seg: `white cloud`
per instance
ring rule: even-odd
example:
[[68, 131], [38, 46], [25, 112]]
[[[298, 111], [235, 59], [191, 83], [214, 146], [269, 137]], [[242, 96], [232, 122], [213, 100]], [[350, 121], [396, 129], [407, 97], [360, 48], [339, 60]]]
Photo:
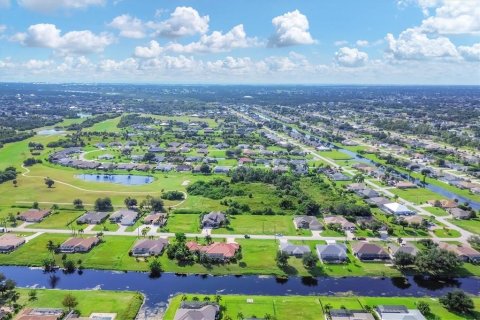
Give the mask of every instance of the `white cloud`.
[[205, 34], [208, 30], [209, 16], [200, 16], [197, 10], [191, 7], [177, 7], [167, 20], [157, 23], [151, 22], [147, 24], [156, 31], [156, 35], [171, 38], [176, 38], [186, 36], [191, 36], [197, 34]]
[[136, 71], [138, 69], [138, 65], [137, 61], [133, 58], [127, 58], [127, 59], [119, 61], [114, 60], [110, 59], [101, 60], [98, 65], [98, 69], [103, 72], [111, 72], [115, 71], [130, 72]]
[[411, 4], [414, 4], [421, 8], [424, 15], [429, 15], [429, 10], [439, 5], [444, 0], [397, 0], [397, 4], [401, 7], [403, 7], [407, 6]]
[[335, 60], [340, 66], [349, 67], [359, 67], [364, 66], [368, 59], [368, 54], [364, 52], [360, 51], [356, 48], [342, 47], [335, 54]]
[[232, 28], [231, 30], [224, 34], [218, 30], [209, 35], [202, 35], [199, 41], [184, 45], [176, 43], [172, 43], [167, 46], [166, 50], [177, 53], [212, 52], [226, 52], [236, 48], [244, 48], [256, 45], [257, 41], [256, 39], [247, 37], [244, 27], [240, 24]]
[[7, 27], [6, 25], [0, 24], [0, 34], [4, 33], [6, 31]]
[[462, 57], [466, 60], [471, 61], [480, 61], [480, 43], [477, 43], [473, 45], [469, 47], [470, 46], [460, 46], [458, 47], [458, 51]]
[[82, 9], [86, 8], [90, 6], [98, 6], [106, 4], [106, 0], [17, 0], [19, 5], [25, 8], [30, 10], [44, 13], [49, 12], [55, 11], [61, 9]]
[[114, 39], [111, 35], [104, 33], [97, 35], [88, 30], [78, 31], [70, 31], [61, 36], [61, 30], [52, 24], [38, 24], [34, 25], [31, 25], [25, 33], [18, 33], [11, 39], [19, 42], [25, 46], [32, 47], [49, 48], [55, 50], [56, 53], [64, 55], [73, 54], [87, 54], [91, 53], [102, 52], [106, 47], [112, 43]]
[[431, 32], [441, 34], [480, 34], [480, 0], [450, 0], [442, 2], [442, 5], [435, 10], [435, 15], [427, 18], [423, 21], [420, 28], [426, 32]]
[[367, 40], [357, 40], [356, 43], [357, 46], [361, 47], [365, 47], [369, 45], [369, 41]]
[[154, 40], [150, 41], [150, 42], [148, 47], [144, 47], [138, 46], [136, 47], [134, 52], [134, 56], [140, 58], [154, 58], [159, 56], [164, 50], [159, 44], [157, 41]]
[[343, 46], [348, 45], [348, 41], [344, 40], [339, 40], [334, 42], [334, 46]]
[[390, 33], [385, 38], [388, 44], [388, 52], [393, 55], [394, 58], [402, 60], [419, 60], [431, 58], [459, 57], [455, 45], [446, 37], [441, 37], [430, 38], [425, 34], [421, 32], [418, 28], [410, 28], [400, 33], [397, 39]]
[[0, 0], [0, 8], [9, 8], [10, 6], [10, 0]]
[[136, 17], [132, 17], [128, 14], [124, 14], [114, 18], [108, 25], [109, 26], [120, 31], [120, 36], [128, 38], [139, 39], [145, 37], [145, 27], [142, 21]]
[[54, 63], [54, 61], [50, 60], [43, 60], [31, 59], [29, 60], [23, 64], [24, 67], [28, 69], [44, 69], [44, 68], [52, 66]]
[[307, 17], [297, 10], [275, 17], [271, 20], [275, 28], [275, 34], [270, 38], [269, 45], [275, 47], [282, 47], [305, 44], [313, 44], [315, 41], [309, 32], [309, 23]]

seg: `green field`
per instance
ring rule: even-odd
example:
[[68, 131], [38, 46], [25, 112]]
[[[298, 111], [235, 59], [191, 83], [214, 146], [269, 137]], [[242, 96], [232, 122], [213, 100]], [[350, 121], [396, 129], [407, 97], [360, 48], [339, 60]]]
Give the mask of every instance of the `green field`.
[[81, 317], [89, 317], [91, 313], [117, 313], [117, 319], [128, 320], [134, 320], [143, 302], [143, 296], [137, 292], [117, 291], [91, 290], [86, 291], [68, 290], [55, 290], [35, 289], [37, 300], [29, 300], [28, 293], [32, 290], [28, 289], [18, 289], [20, 296], [19, 303], [27, 308], [37, 307], [48, 308], [63, 308], [62, 301], [66, 294], [71, 294], [77, 299], [78, 305], [75, 309], [79, 311]]
[[340, 151], [334, 150], [330, 151], [319, 151], [318, 154], [324, 157], [334, 160], [348, 160], [353, 159], [351, 156]]
[[[262, 318], [267, 314], [274, 317], [278, 320], [304, 319], [309, 320], [313, 320], [324, 319], [324, 314], [327, 307], [336, 308], [344, 308], [356, 310], [361, 310], [368, 306], [373, 308], [378, 305], [404, 305], [410, 309], [415, 309], [418, 301], [424, 301], [428, 303], [431, 309], [431, 319], [445, 320], [478, 319], [480, 308], [480, 298], [474, 297], [475, 309], [475, 314], [465, 316], [452, 313], [445, 309], [440, 303], [437, 298], [423, 297], [425, 298], [405, 297], [352, 297], [348, 296], [344, 297], [310, 296], [242, 296], [230, 295], [228, 296], [221, 296], [220, 305], [224, 307], [223, 320], [227, 316], [233, 319], [238, 319], [239, 312], [246, 318]], [[171, 300], [163, 320], [172, 320], [181, 303], [182, 295], [178, 295]], [[185, 297], [190, 300], [196, 297], [203, 301], [204, 295], [196, 295], [190, 294]], [[215, 301], [214, 296], [210, 296], [211, 301]]]
[[85, 212], [81, 211], [74, 211], [62, 210], [57, 213], [52, 214], [39, 223], [29, 225], [29, 228], [50, 229], [70, 229], [69, 224], [73, 222], [73, 227], [77, 230], [81, 228], [81, 226], [78, 226], [75, 222], [77, 218], [81, 216]]
[[214, 233], [223, 234], [260, 234], [273, 235], [279, 233], [286, 235], [310, 235], [311, 231], [301, 229], [297, 231], [294, 226], [293, 221], [293, 216], [272, 216], [250, 215], [237, 215], [229, 217], [229, 224], [227, 228], [214, 229]]
[[425, 203], [429, 200], [440, 200], [444, 198], [444, 197], [430, 190], [425, 188], [405, 189], [399, 189], [396, 188], [388, 190], [399, 197], [416, 204], [420, 204]]
[[464, 220], [450, 219], [450, 222], [466, 230], [476, 234], [480, 236], [480, 218], [476, 218], [474, 219]]

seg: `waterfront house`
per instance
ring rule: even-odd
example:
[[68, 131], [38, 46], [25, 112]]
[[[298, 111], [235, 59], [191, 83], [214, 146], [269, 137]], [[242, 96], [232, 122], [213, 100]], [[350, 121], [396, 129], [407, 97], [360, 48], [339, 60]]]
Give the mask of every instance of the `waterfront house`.
[[133, 256], [156, 256], [161, 255], [164, 250], [168, 245], [168, 239], [158, 238], [160, 239], [142, 239], [137, 241], [134, 246], [131, 252]]
[[81, 238], [74, 237], [69, 239], [60, 245], [59, 250], [60, 252], [65, 253], [84, 253], [90, 251], [93, 247], [99, 243], [99, 238], [95, 237], [83, 238]]
[[317, 245], [316, 248], [317, 253], [320, 260], [325, 263], [342, 263], [347, 261], [347, 247], [343, 244], [335, 243], [333, 244], [321, 245]]

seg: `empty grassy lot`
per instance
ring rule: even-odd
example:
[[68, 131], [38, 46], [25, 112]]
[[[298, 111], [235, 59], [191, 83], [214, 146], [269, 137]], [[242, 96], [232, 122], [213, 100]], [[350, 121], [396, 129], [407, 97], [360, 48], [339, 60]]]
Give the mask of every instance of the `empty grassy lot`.
[[19, 303], [23, 305], [27, 308], [38, 307], [59, 308], [63, 308], [62, 301], [66, 294], [71, 294], [77, 299], [78, 304], [75, 309], [79, 311], [81, 317], [89, 317], [91, 313], [117, 313], [117, 319], [130, 320], [135, 319], [143, 301], [143, 296], [137, 292], [119, 291], [90, 290], [86, 291], [70, 290], [55, 290], [35, 289], [37, 296], [36, 300], [29, 300], [28, 293], [32, 290], [28, 289], [18, 289], [20, 296]]
[[271, 235], [279, 233], [286, 235], [310, 235], [311, 231], [301, 229], [297, 231], [294, 226], [293, 221], [293, 216], [273, 216], [251, 215], [238, 215], [234, 216], [230, 216], [230, 222], [227, 228], [214, 229], [214, 233], [223, 234], [264, 234]]
[[389, 190], [391, 192], [408, 201], [418, 204], [426, 203], [429, 200], [440, 200], [444, 198], [442, 195], [436, 193], [425, 188], [405, 189], [400, 189], [394, 188]]
[[480, 236], [480, 218], [476, 218], [474, 219], [464, 220], [450, 219], [450, 222], [466, 230], [476, 234]]

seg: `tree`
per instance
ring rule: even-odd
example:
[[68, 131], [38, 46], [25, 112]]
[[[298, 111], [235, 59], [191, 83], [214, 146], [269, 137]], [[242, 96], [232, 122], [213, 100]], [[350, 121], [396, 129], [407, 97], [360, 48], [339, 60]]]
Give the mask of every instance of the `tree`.
[[54, 185], [55, 181], [48, 177], [47, 176], [44, 180], [44, 183], [48, 186], [46, 187], [50, 188]]
[[208, 167], [208, 164], [204, 163], [200, 166], [200, 172], [203, 174], [209, 174], [211, 173], [211, 169], [209, 165]]
[[277, 263], [277, 265], [283, 268], [287, 266], [288, 265], [288, 261], [289, 255], [282, 251], [278, 251], [275, 259]]
[[175, 238], [178, 243], [184, 243], [186, 240], [186, 235], [183, 233], [175, 233]]
[[137, 204], [137, 200], [135, 198], [127, 197], [126, 199], [125, 197], [124, 204], [125, 204], [127, 208], [131, 208], [136, 206]]
[[148, 153], [145, 153], [143, 157], [143, 161], [146, 162], [150, 163], [155, 161], [155, 157], [156, 157], [154, 153], [150, 152], [146, 152]]
[[77, 198], [78, 199], [74, 199], [73, 202], [73, 204], [76, 209], [81, 209], [85, 206], [83, 206], [83, 202], [82, 200]]
[[315, 255], [310, 252], [306, 254], [305, 254], [302, 259], [303, 265], [308, 269], [315, 267], [318, 260], [318, 259]]
[[363, 174], [359, 173], [360, 174], [356, 174], [352, 179], [353, 181], [357, 183], [361, 183], [364, 182], [365, 178]]
[[113, 210], [113, 206], [110, 198], [108, 197], [104, 197], [106, 198], [96, 198], [94, 206], [96, 211], [109, 211]]
[[69, 312], [70, 311], [78, 305], [77, 299], [71, 294], [66, 294], [63, 299], [62, 303], [64, 307], [68, 308]]
[[58, 248], [58, 244], [57, 246], [52, 240], [48, 240], [47, 244], [46, 245], [47, 250], [52, 254], [52, 258], [54, 261], [55, 257], [54, 254]]
[[242, 312], [238, 312], [237, 315], [237, 319], [239, 320], [243, 320], [244, 318], [244, 316]]
[[210, 235], [206, 235], [205, 238], [205, 242], [209, 245], [213, 242], [212, 237]]
[[417, 305], [418, 310], [423, 314], [421, 315], [426, 315], [430, 314], [431, 310], [429, 304], [423, 301], [419, 301], [417, 304]]
[[31, 290], [30, 290], [28, 294], [29, 298], [29, 301], [33, 301], [37, 300], [37, 291], [33, 289]]
[[159, 277], [162, 271], [163, 271], [162, 268], [161, 262], [158, 260], [156, 259], [149, 263], [150, 275], [152, 277]]
[[65, 260], [63, 263], [64, 268], [67, 273], [73, 273], [75, 270], [75, 263], [71, 260]]
[[12, 182], [15, 188], [16, 187], [18, 186], [18, 182], [15, 178]]
[[420, 273], [424, 273], [432, 275], [445, 275], [450, 274], [462, 265], [462, 261], [453, 253], [436, 247], [431, 247], [433, 248], [428, 248], [418, 253], [415, 259], [415, 265]]
[[474, 307], [473, 300], [464, 292], [460, 290], [454, 290], [441, 297], [439, 300], [442, 305], [449, 310], [462, 313], [468, 313], [473, 311]]
[[431, 173], [429, 169], [423, 169], [422, 168], [421, 173], [423, 177], [422, 181], [424, 185], [426, 183], [426, 179], [427, 175], [429, 175]]
[[405, 252], [401, 251], [397, 251], [394, 256], [394, 257], [393, 261], [395, 265], [401, 269], [407, 266], [411, 265], [415, 263], [415, 258], [412, 254]]

